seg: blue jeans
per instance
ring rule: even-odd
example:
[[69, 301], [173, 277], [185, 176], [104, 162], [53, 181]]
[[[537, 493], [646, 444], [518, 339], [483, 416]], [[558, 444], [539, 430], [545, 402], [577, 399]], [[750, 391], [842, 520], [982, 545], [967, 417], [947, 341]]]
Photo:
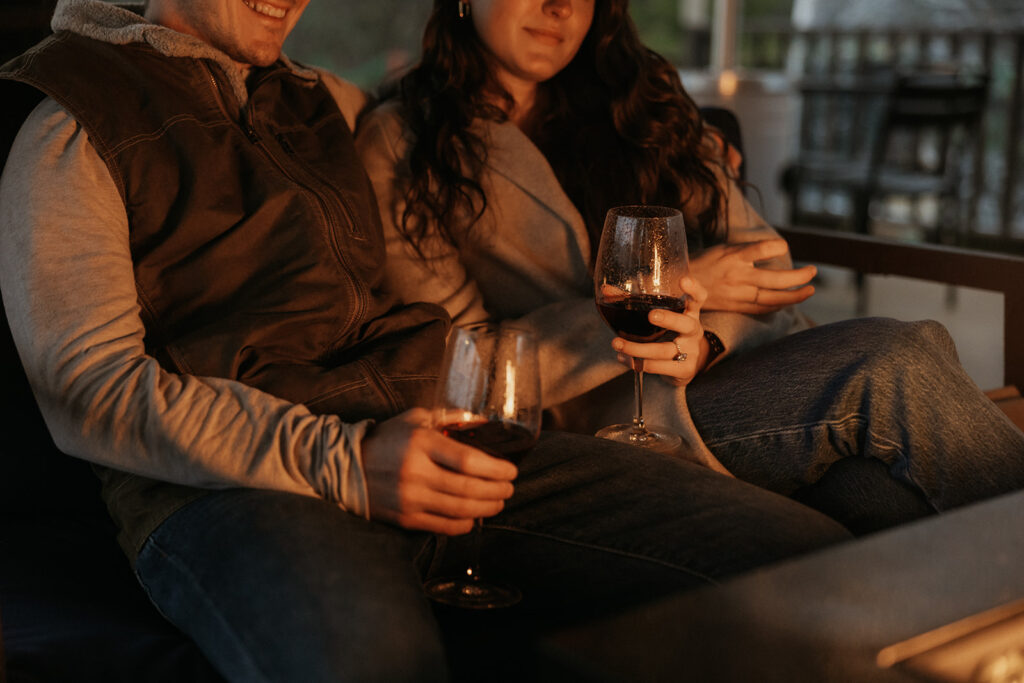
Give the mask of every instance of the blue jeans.
[[[451, 540], [452, 552], [441, 553], [434, 537], [359, 519], [323, 501], [270, 491], [232, 490], [209, 493], [172, 514], [148, 539], [135, 562], [138, 578], [161, 611], [197, 642], [214, 665], [231, 681], [368, 681], [443, 680], [447, 674], [444, 647], [436, 618], [420, 587], [423, 578], [463, 567], [466, 536]], [[827, 517], [782, 496], [716, 474], [685, 461], [579, 435], [547, 434], [521, 462], [516, 492], [505, 510], [485, 525], [481, 566], [483, 575], [513, 582], [524, 591], [524, 602], [510, 611], [537, 625], [584, 617], [643, 601], [665, 593], [715, 583], [718, 579], [849, 538], [845, 529]]]
[[912, 488], [934, 511], [942, 511], [1024, 487], [1024, 435], [976, 386], [958, 363], [955, 347], [945, 328], [932, 321], [908, 323], [874, 317], [820, 326], [776, 341], [716, 366], [688, 386], [687, 395], [692, 417], [707, 446], [738, 477], [786, 496], [821, 479], [828, 468], [842, 458], [872, 458], [885, 464], [894, 479]]

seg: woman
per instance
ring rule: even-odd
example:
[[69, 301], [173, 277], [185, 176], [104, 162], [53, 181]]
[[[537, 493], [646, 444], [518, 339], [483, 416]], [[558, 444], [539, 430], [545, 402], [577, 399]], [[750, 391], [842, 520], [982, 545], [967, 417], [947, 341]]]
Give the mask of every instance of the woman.
[[[864, 357], [863, 341], [894, 338], [894, 355], [903, 343], [927, 347], [941, 368], [919, 368], [925, 377], [941, 375], [1003, 431], [1000, 446], [1024, 455], [1024, 434], [1002, 424], [950, 354], [948, 337], [928, 326], [857, 323], [854, 330], [815, 329], [798, 355], [793, 342], [771, 344], [771, 357], [754, 364], [740, 353], [786, 335], [799, 323], [791, 305], [810, 296], [814, 268], [792, 269], [785, 245], [744, 200], [730, 174], [728, 149], [703, 123], [670, 64], [641, 45], [628, 14], [628, 0], [435, 0], [420, 64], [400, 80], [395, 94], [360, 123], [357, 143], [376, 190], [389, 246], [388, 282], [407, 300], [430, 300], [444, 305], [459, 326], [487, 319], [515, 319], [539, 332], [545, 393], [555, 427], [588, 432], [629, 416], [633, 397], [622, 376], [630, 357], [647, 358], [645, 369], [671, 381], [647, 383], [645, 416], [684, 435], [688, 457], [786, 494], [817, 480], [830, 463], [851, 452], [879, 458], [908, 483], [924, 478], [937, 489], [924, 491], [928, 506], [938, 510], [1024, 482], [1021, 466], [1006, 484], [985, 484], [954, 496], [942, 482], [946, 464], [922, 456], [910, 463], [910, 452], [950, 447], [964, 435], [947, 434], [925, 443], [937, 430], [892, 424], [902, 449], [889, 450], [890, 433], [876, 437], [849, 414], [868, 391], [853, 359]], [[641, 345], [614, 338], [597, 315], [592, 297], [591, 262], [606, 209], [636, 202], [681, 207], [693, 244], [707, 247], [695, 257], [684, 289], [692, 297], [685, 312], [653, 311], [652, 321], [674, 333], [671, 341]], [[885, 349], [869, 353], [876, 382], [883, 376], [875, 366], [900, 367]], [[790, 418], [757, 422], [764, 409], [760, 395]], [[713, 364], [716, 368], [689, 387], [700, 436], [687, 406], [684, 386]], [[726, 375], [753, 391], [739, 391], [715, 378]], [[808, 353], [830, 352], [808, 364]], [[870, 409], [865, 419], [884, 424]], [[803, 370], [800, 383], [787, 381]]]
[[[648, 88], [659, 88], [672, 107], [664, 107], [662, 139], [649, 142], [678, 152], [652, 163], [683, 168], [670, 185], [636, 171], [652, 165], [651, 154], [587, 144], [607, 137], [611, 111], [597, 112], [594, 78], [582, 64], [566, 69], [590, 30], [594, 2], [438, 3], [428, 26], [423, 63], [400, 83], [405, 106], [394, 103], [372, 113], [361, 127], [359, 145], [379, 195], [388, 240], [390, 281], [405, 298], [442, 302], [459, 326], [493, 318], [524, 318], [541, 336], [547, 404], [556, 406], [606, 384], [626, 370], [607, 352], [613, 335], [596, 315], [589, 266], [607, 207], [642, 201], [684, 206], [692, 244], [724, 242], [726, 193], [730, 191], [729, 239], [737, 243], [778, 237], [742, 200], [734, 183], [726, 183], [722, 142], [704, 134], [696, 108], [684, 93], [671, 66], [659, 59]], [[728, 355], [788, 332], [796, 321], [793, 311], [778, 309], [809, 297], [814, 267], [780, 272], [753, 268], [753, 262], [771, 259], [773, 268], [789, 268], [785, 242], [776, 239], [751, 246], [718, 247], [693, 260], [694, 276], [711, 286], [708, 307], [763, 315], [705, 314], [702, 322]], [[687, 416], [684, 394], [669, 387], [647, 387], [646, 416], [684, 434], [698, 459], [721, 469], [700, 442]], [[559, 410], [553, 426], [588, 432], [630, 416], [629, 391], [619, 400], [600, 402], [603, 410]], [[616, 58], [625, 65], [646, 54], [634, 36], [623, 2], [599, 6], [593, 36], [619, 23], [626, 29]], [[673, 353], [687, 352], [688, 361], [669, 369], [679, 381], [689, 377], [710, 359], [707, 338], [692, 331]], [[397, 175], [405, 154], [423, 172]], [[421, 140], [440, 140], [441, 145], [406, 145], [407, 131]], [[681, 200], [692, 191], [711, 198], [702, 202]], [[438, 88], [437, 75], [451, 72], [453, 81]], [[638, 91], [630, 100], [642, 103], [650, 94]], [[753, 283], [776, 286], [759, 293]], [[604, 169], [601, 173], [589, 173], [586, 164]], [[581, 141], [570, 145], [567, 129]], [[580, 148], [594, 157], [583, 161]], [[460, 160], [456, 148], [470, 152]]]

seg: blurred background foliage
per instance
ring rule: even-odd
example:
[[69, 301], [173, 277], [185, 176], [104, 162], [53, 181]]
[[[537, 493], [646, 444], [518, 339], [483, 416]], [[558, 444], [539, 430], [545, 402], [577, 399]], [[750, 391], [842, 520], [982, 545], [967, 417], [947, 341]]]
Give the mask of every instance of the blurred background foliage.
[[404, 67], [418, 56], [422, 32], [432, 6], [429, 0], [312, 0], [285, 45], [286, 54], [301, 61], [326, 68], [367, 89], [375, 87], [390, 73]]
[[[286, 44], [286, 52], [295, 59], [327, 68], [367, 89], [373, 89], [386, 77], [413, 62], [418, 56], [422, 31], [433, 4], [430, 0], [313, 0]], [[645, 43], [681, 67], [699, 68], [707, 65], [708, 32], [713, 0], [631, 0], [631, 14]], [[793, 0], [744, 0], [743, 20], [788, 19]]]

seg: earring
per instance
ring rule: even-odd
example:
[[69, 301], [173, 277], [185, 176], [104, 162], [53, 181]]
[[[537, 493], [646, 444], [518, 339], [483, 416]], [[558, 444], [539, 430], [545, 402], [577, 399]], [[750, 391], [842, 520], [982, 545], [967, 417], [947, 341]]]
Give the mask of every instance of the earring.
[[470, 4], [464, 0], [459, 0], [458, 5], [458, 15], [460, 19], [466, 17], [470, 14], [471, 8]]

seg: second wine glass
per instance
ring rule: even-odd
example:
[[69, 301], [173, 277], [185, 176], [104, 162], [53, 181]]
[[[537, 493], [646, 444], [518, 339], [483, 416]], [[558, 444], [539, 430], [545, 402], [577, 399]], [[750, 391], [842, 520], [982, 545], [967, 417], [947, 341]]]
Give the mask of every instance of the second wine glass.
[[[680, 312], [685, 309], [686, 299], [681, 287], [681, 278], [688, 273], [687, 241], [683, 216], [679, 210], [658, 206], [627, 206], [610, 209], [604, 224], [595, 267], [595, 299], [601, 316], [619, 337], [636, 342], [652, 342], [667, 336], [666, 330], [649, 322], [648, 315], [652, 309], [665, 309]], [[644, 358], [634, 358], [635, 413], [632, 422], [607, 426], [598, 431], [596, 436], [664, 452], [671, 452], [679, 447], [682, 438], [665, 428], [646, 424], [643, 415], [643, 383]]]
[[[515, 461], [535, 444], [539, 436], [541, 419], [541, 393], [536, 339], [531, 332], [508, 325], [484, 325], [468, 328], [456, 328], [447, 346], [433, 412], [433, 426], [450, 438], [465, 443], [496, 457]], [[519, 601], [521, 594], [516, 587], [482, 579], [480, 573], [481, 519], [474, 523], [472, 557], [463, 574], [431, 580], [425, 586], [429, 598], [456, 606], [480, 609], [509, 606]]]

